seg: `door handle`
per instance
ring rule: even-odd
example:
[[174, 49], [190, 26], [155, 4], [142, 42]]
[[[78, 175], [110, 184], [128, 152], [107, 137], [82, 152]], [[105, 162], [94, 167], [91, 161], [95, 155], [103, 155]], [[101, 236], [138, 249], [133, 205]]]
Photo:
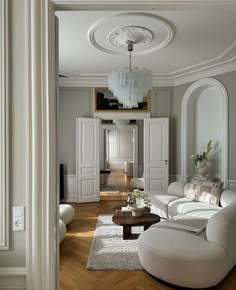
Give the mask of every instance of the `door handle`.
[[168, 163], [168, 160], [164, 160], [165, 165], [169, 164]]

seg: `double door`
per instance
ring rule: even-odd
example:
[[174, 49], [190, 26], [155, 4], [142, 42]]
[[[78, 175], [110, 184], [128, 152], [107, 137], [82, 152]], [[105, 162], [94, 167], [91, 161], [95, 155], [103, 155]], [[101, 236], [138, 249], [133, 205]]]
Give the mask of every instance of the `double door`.
[[[92, 202], [99, 201], [100, 189], [100, 183], [99, 144], [100, 120], [96, 118], [76, 118], [76, 166], [77, 188], [77, 202]], [[145, 179], [144, 190], [152, 193], [161, 191], [166, 192], [168, 185], [168, 171], [169, 143], [168, 139], [169, 133], [169, 127], [168, 118], [149, 118], [144, 120], [144, 181]]]

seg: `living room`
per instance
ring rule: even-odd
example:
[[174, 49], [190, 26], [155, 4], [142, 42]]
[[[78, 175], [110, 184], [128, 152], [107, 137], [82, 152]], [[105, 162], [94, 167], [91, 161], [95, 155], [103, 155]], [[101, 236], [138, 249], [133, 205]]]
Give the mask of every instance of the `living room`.
[[[218, 72], [212, 68], [213, 55], [204, 69], [203, 64], [198, 63], [199, 70], [192, 66], [182, 76], [176, 76], [174, 80], [166, 76], [161, 78], [154, 74], [153, 86], [150, 93], [149, 108], [145, 113], [150, 113], [151, 118], [169, 118], [169, 124], [168, 177], [169, 183], [182, 180], [194, 175], [194, 166], [189, 157], [196, 150], [202, 150], [210, 139], [214, 139], [214, 152], [211, 156], [211, 170], [210, 175], [225, 182], [227, 188], [235, 189], [235, 184], [228, 171], [228, 158], [225, 153], [230, 142], [230, 127], [227, 120], [224, 120], [225, 114], [230, 115], [230, 108], [227, 103], [234, 102], [234, 93], [231, 95], [230, 91], [234, 92], [235, 86], [233, 80], [236, 76], [235, 68], [223, 72], [219, 61]], [[111, 121], [114, 127], [116, 120], [127, 118], [126, 112], [119, 110], [110, 109], [112, 116], [107, 117], [109, 109], [98, 109], [96, 105], [96, 95], [98, 91], [104, 93], [107, 85], [99, 74], [103, 74], [106, 69], [103, 64], [109, 62], [105, 60], [108, 52], [96, 55], [103, 67], [99, 72], [99, 64], [95, 65], [97, 73], [91, 73], [92, 69], [85, 69], [87, 75], [85, 80], [82, 71], [83, 64], [80, 68], [80, 73], [76, 76], [76, 61], [81, 62], [78, 51], [81, 43], [77, 46], [73, 32], [74, 26], [79, 35], [83, 35], [88, 47], [83, 49], [89, 52], [96, 39], [92, 41], [92, 45], [86, 38], [91, 26], [96, 23], [96, 27], [112, 18], [116, 13], [106, 12], [100, 24], [100, 14], [89, 14], [89, 22], [86, 13], [80, 12], [59, 12], [55, 13], [59, 19], [59, 60], [62, 56], [61, 74], [59, 96], [59, 135], [60, 161], [65, 164], [65, 197], [64, 202], [77, 202], [76, 182], [78, 182], [76, 175], [76, 154], [77, 147], [76, 138], [76, 118], [90, 118], [97, 117], [101, 119], [101, 126], [108, 126]], [[69, 224], [67, 233], [61, 245], [61, 282], [64, 286], [68, 272], [76, 271], [75, 278], [81, 271], [87, 273], [86, 267], [98, 215], [102, 214], [112, 214], [115, 207], [125, 205], [125, 196], [121, 195], [115, 202], [112, 196], [105, 201], [100, 197], [100, 205], [74, 204], [76, 219]], [[138, 160], [137, 167], [138, 177], [142, 176], [145, 167], [142, 153], [144, 143], [143, 137], [144, 131], [142, 110], [140, 120], [137, 121], [139, 136], [138, 145], [142, 150], [138, 150]], [[188, 16], [191, 20], [187, 30], [198, 30], [199, 41], [195, 40], [198, 44], [205, 38], [202, 34], [203, 29], [195, 20], [199, 18], [199, 12], [203, 20], [202, 12], [194, 11], [192, 17]], [[152, 284], [153, 280], [148, 278], [142, 283], [143, 277], [138, 271], [135, 278], [141, 280], [137, 283], [143, 288], [150, 282], [150, 289], [157, 289], [154, 287], [165, 287], [161, 284]], [[170, 21], [174, 27], [174, 31], [181, 31], [184, 39], [184, 30], [179, 28], [178, 16], [183, 23], [187, 13], [178, 11], [175, 15], [176, 19], [174, 23]], [[152, 56], [157, 62], [156, 67], [158, 68], [158, 55], [174, 42], [176, 53], [179, 34], [177, 33], [166, 47], [160, 49]], [[217, 81], [223, 85], [227, 91], [227, 97], [217, 96]], [[76, 56], [72, 58], [74, 63], [66, 64], [66, 51], [69, 47], [71, 56], [76, 50]], [[80, 262], [73, 260], [74, 251], [72, 245], [83, 248], [82, 252], [77, 252]], [[209, 28], [209, 43], [215, 42], [211, 39], [215, 26], [214, 21], [211, 17], [212, 22]], [[113, 56], [114, 61], [111, 65], [110, 72], [114, 67], [116, 58], [124, 62], [121, 67], [128, 61], [124, 52], [124, 60], [119, 56]], [[103, 278], [103, 273], [97, 275], [95, 284], [99, 283], [100, 287], [105, 287], [106, 283], [99, 280]], [[128, 119], [133, 120], [139, 117], [139, 112], [134, 112], [130, 109]], [[125, 17], [122, 22], [128, 23], [129, 14], [118, 12], [119, 18]], [[125, 287], [131, 281], [125, 277], [118, 286]], [[185, 122], [189, 124], [193, 123], [187, 130], [183, 123], [183, 115], [186, 114]], [[194, 115], [196, 119], [201, 119], [200, 125], [192, 119], [188, 112]], [[186, 139], [185, 134], [188, 140], [194, 139], [195, 145], [182, 142]], [[70, 31], [73, 42], [73, 49], [69, 46], [70, 40], [68, 30]], [[139, 55], [135, 55], [132, 60], [133, 64], [139, 61]], [[168, 188], [157, 188], [153, 190], [166, 192]], [[142, 20], [142, 25], [144, 26], [143, 14], [136, 13]], [[220, 54], [223, 58], [227, 55], [226, 50]], [[81, 242], [80, 237], [87, 240], [86, 244]], [[91, 57], [91, 64], [95, 64], [96, 60]], [[144, 66], [149, 69], [147, 58]], [[109, 271], [109, 275], [118, 275], [117, 272], [113, 273]], [[161, 12], [154, 14], [164, 17]], [[81, 26], [80, 22], [84, 22], [85, 29]], [[187, 103], [187, 98], [194, 100]], [[187, 152], [182, 152], [185, 145]], [[88, 274], [93, 279], [93, 272]], [[206, 16], [209, 22], [209, 16], [207, 11]], [[201, 101], [197, 101], [199, 93]], [[195, 107], [199, 107], [197, 111], [193, 111]], [[69, 74], [73, 67], [73, 74]], [[112, 29], [106, 32], [107, 36]], [[76, 262], [78, 267], [73, 268]], [[151, 191], [146, 186], [146, 191]], [[71, 25], [67, 23], [69, 18]], [[100, 212], [101, 203], [103, 208]], [[87, 220], [90, 219], [89, 227]], [[60, 44], [62, 48], [60, 55]], [[221, 148], [219, 153], [219, 142]], [[202, 21], [202, 26], [206, 25]], [[182, 57], [186, 58], [186, 53]], [[153, 11], [150, 15], [154, 15]]]
[[[65, 53], [65, 58], [70, 57], [69, 64], [60, 62], [60, 67], [58, 120], [63, 134], [59, 143], [63, 145], [59, 162], [66, 163], [65, 182], [71, 181], [66, 202], [71, 202], [71, 198], [77, 198], [76, 183], [76, 118], [85, 118], [106, 120], [121, 119], [131, 120], [156, 119], [169, 119], [168, 155], [167, 174], [168, 183], [184, 180], [194, 175], [194, 167], [189, 155], [203, 151], [208, 141], [212, 139], [214, 147], [210, 154], [215, 154], [210, 174], [224, 181], [224, 187], [235, 191], [236, 185], [234, 149], [236, 145], [236, 140], [234, 132], [236, 94], [235, 37], [235, 3], [231, 1], [165, 1], [153, 1], [149, 3], [142, 1], [135, 1], [131, 3], [111, 1], [104, 2], [100, 1], [62, 1], [58, 0], [34, 1], [1, 0], [2, 29], [1, 42], [1, 70], [3, 77], [1, 84], [3, 100], [9, 100], [9, 104], [3, 101], [2, 114], [8, 118], [9, 122], [3, 123], [2, 138], [2, 160], [5, 168], [3, 178], [8, 186], [2, 189], [0, 195], [3, 201], [0, 206], [3, 217], [0, 222], [1, 243], [0, 262], [0, 282], [2, 289], [58, 289], [58, 251], [55, 234], [58, 222], [56, 205], [57, 203], [58, 163], [56, 167], [56, 90], [55, 71], [54, 15], [68, 11], [68, 15], [78, 12], [85, 15], [84, 23], [89, 27], [101, 19], [105, 21], [118, 14], [138, 13], [152, 15], [162, 23], [167, 23], [173, 32], [164, 46], [145, 54], [135, 54], [135, 46], [132, 55], [132, 67], [136, 66], [152, 71], [153, 81], [150, 96], [150, 106], [148, 112], [130, 112], [125, 117], [121, 117], [122, 112], [113, 112], [109, 118], [100, 117], [94, 106], [95, 102], [94, 92], [96, 88], [108, 87], [107, 77], [114, 69], [127, 67], [129, 63], [129, 54], [119, 55], [103, 52], [88, 42], [86, 33], [81, 36], [79, 31], [73, 38], [77, 43], [67, 44], [72, 48], [77, 49], [82, 36], [90, 48], [82, 52], [88, 68], [82, 67], [82, 62], [74, 57], [72, 51]], [[113, 208], [122, 204], [120, 200], [111, 202], [87, 203], [72, 203], [76, 213], [61, 244], [61, 253], [68, 255], [68, 248], [71, 255], [63, 266], [64, 276], [60, 289], [115, 289], [127, 287], [138, 289], [171, 289], [175, 288], [153, 278], [145, 271], [89, 271], [86, 267], [98, 215], [113, 214]], [[11, 233], [11, 211], [12, 206], [25, 208], [25, 230]], [[235, 270], [234, 270], [214, 289], [229, 289], [235, 286]], [[148, 182], [144, 191], [149, 191], [151, 184], [144, 162], [138, 158], [137, 176], [141, 177], [143, 171]], [[190, 116], [196, 103], [198, 120], [202, 120], [196, 127]], [[131, 24], [119, 20], [116, 29]], [[76, 28], [82, 29], [73, 17], [70, 18]], [[196, 144], [191, 144], [192, 136], [197, 139]], [[101, 66], [96, 64], [92, 56], [99, 61]], [[199, 138], [199, 132], [203, 132], [203, 139]], [[159, 23], [147, 30], [152, 31]], [[74, 265], [77, 272], [69, 268]], [[208, 105], [204, 107], [205, 96]], [[145, 26], [143, 22], [135, 26]], [[86, 55], [92, 51], [91, 58]], [[139, 137], [143, 134], [141, 129]]]

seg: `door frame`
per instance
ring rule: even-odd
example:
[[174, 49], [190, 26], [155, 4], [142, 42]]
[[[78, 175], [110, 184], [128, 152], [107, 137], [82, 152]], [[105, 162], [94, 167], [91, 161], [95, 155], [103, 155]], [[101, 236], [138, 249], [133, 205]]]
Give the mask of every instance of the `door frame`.
[[[199, 0], [189, 0], [185, 3], [181, 0], [176, 0], [173, 4], [173, 0], [153, 0], [148, 3], [144, 0], [138, 0], [130, 2], [123, 0], [119, 1], [109, 0], [105, 2], [101, 0], [73, 1], [51, 0], [27, 0], [25, 3], [25, 13], [26, 17], [25, 21], [26, 35], [25, 39], [26, 55], [26, 62], [27, 62], [25, 74], [26, 80], [26, 94], [27, 102], [26, 115], [27, 141], [28, 155], [26, 159], [27, 177], [26, 183], [27, 215], [26, 224], [27, 228], [26, 237], [26, 286], [28, 290], [44, 289], [47, 290], [57, 290], [59, 285], [58, 258], [59, 247], [58, 238], [58, 205], [57, 186], [58, 180], [57, 176], [56, 139], [56, 127], [55, 52], [55, 11], [58, 10], [108, 10], [115, 11], [140, 10], [152, 11], [152, 9], [162, 10], [166, 9], [170, 6], [177, 9], [184, 9], [196, 6], [201, 7]], [[228, 9], [235, 8], [235, 4], [225, 3], [219, 0], [214, 2], [210, 1], [205, 1], [204, 6], [221, 8], [227, 5]]]

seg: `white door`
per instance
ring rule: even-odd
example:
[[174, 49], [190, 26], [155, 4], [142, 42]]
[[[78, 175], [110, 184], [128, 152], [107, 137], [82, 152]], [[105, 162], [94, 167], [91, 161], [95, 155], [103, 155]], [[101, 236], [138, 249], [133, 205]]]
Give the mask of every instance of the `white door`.
[[144, 190], [148, 192], [158, 192], [156, 191], [166, 192], [168, 185], [168, 168], [169, 146], [169, 122], [168, 118], [152, 118], [148, 119], [144, 119]]
[[84, 202], [92, 202], [99, 201], [100, 186], [99, 167], [99, 132], [100, 120], [95, 118], [77, 118], [76, 121], [76, 165], [77, 187], [77, 200], [79, 203]]

